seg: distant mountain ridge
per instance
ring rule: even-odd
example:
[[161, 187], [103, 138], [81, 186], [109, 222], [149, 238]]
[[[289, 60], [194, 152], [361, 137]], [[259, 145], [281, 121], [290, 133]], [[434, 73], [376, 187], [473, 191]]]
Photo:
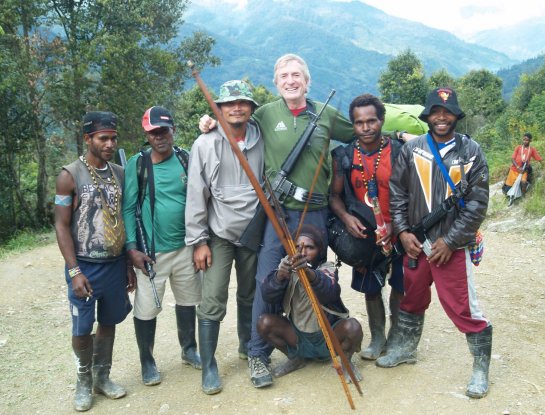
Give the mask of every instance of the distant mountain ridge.
[[503, 80], [503, 85], [502, 92], [505, 99], [510, 100], [514, 91], [519, 84], [521, 75], [524, 74], [532, 74], [541, 68], [545, 63], [545, 55], [541, 55], [534, 58], [524, 61], [519, 64], [514, 65], [506, 69], [502, 69], [497, 72], [497, 76]]
[[498, 29], [489, 30], [480, 32], [472, 36], [469, 40], [494, 50], [503, 52], [512, 58], [519, 60], [529, 59], [545, 53], [545, 18], [537, 18], [526, 21], [522, 23]]
[[348, 104], [353, 97], [364, 92], [377, 93], [377, 82], [381, 72], [386, 69], [388, 61], [409, 47], [423, 62], [427, 75], [441, 68], [447, 69], [453, 76], [460, 76], [473, 69], [485, 68], [493, 71], [510, 66], [516, 62], [506, 55], [481, 46], [464, 42], [448, 32], [430, 28], [421, 24], [391, 16], [375, 8], [358, 1], [340, 2], [313, 0], [288, 1], [284, 0], [249, 0], [247, 7], [242, 9], [221, 2], [211, 6], [192, 4], [188, 7], [181, 35], [197, 30], [205, 30], [217, 40], [213, 53], [222, 59], [221, 67], [208, 69], [203, 72], [211, 86], [216, 90], [223, 81], [248, 76], [255, 84], [262, 84], [274, 91], [272, 80], [274, 61], [284, 53], [292, 52], [301, 55], [309, 64], [313, 80], [310, 96], [323, 100], [331, 88], [339, 89], [338, 96], [343, 106]]

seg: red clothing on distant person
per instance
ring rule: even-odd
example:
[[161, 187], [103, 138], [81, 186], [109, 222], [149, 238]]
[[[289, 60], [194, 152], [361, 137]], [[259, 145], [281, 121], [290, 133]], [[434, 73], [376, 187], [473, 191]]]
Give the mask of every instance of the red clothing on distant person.
[[[520, 169], [526, 162], [529, 166], [532, 159], [537, 161], [541, 161], [542, 159], [538, 153], [535, 147], [524, 147], [522, 144], [516, 147], [512, 156], [512, 161], [513, 159]], [[517, 167], [511, 164], [511, 170], [518, 173]]]

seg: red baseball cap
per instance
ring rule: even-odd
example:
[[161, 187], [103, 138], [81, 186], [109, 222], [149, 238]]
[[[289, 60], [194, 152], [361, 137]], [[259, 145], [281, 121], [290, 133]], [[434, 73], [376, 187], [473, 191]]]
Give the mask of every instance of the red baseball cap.
[[165, 127], [169, 127], [173, 128], [174, 124], [172, 116], [168, 110], [162, 107], [158, 106], [154, 106], [148, 109], [147, 109], [142, 118], [142, 126], [145, 131], [148, 132], [158, 128]]

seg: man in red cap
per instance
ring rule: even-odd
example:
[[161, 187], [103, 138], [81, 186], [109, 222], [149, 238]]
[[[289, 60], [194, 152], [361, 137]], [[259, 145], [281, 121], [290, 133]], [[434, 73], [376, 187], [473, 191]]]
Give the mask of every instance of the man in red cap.
[[[74, 406], [77, 411], [86, 411], [92, 407], [92, 389], [112, 399], [123, 397], [127, 392], [109, 379], [116, 325], [124, 320], [132, 308], [127, 293], [134, 289], [135, 278], [132, 266], [128, 266], [124, 249], [125, 235], [121, 213], [121, 201], [123, 181], [123, 168], [110, 162], [117, 146], [117, 118], [112, 112], [88, 112], [83, 119], [84, 139], [87, 145], [87, 153], [63, 168], [57, 179], [55, 202], [55, 223], [58, 245], [66, 263], [65, 272], [72, 319], [72, 346], [76, 358], [77, 378]], [[98, 323], [95, 335], [91, 335], [96, 314]]]
[[[123, 211], [127, 235], [126, 249], [137, 270], [137, 285], [134, 302], [134, 322], [136, 338], [140, 353], [141, 369], [143, 383], [149, 386], [158, 384], [162, 381], [153, 356], [157, 316], [162, 309], [161, 305], [168, 280], [176, 302], [175, 308], [179, 342], [182, 349], [181, 357], [184, 364], [190, 365], [197, 369], [201, 369], [201, 361], [198, 353], [195, 333], [196, 317], [196, 306], [201, 300], [201, 276], [195, 273], [192, 263], [193, 248], [185, 246], [185, 216], [187, 185], [187, 152], [174, 146], [174, 138], [175, 128], [173, 118], [168, 110], [159, 106], [153, 106], [145, 112], [142, 119], [142, 126], [151, 149], [141, 152], [130, 159], [126, 165]], [[151, 251], [149, 256], [138, 249], [136, 218], [137, 204], [140, 208], [147, 248]], [[155, 272], [154, 282], [159, 300], [157, 305], [152, 285], [145, 263], [152, 264]]]
[[[470, 351], [474, 358], [472, 376], [465, 393], [472, 398], [482, 398], [488, 393], [488, 373], [491, 353], [492, 335], [492, 325], [482, 312], [477, 299], [473, 275], [472, 264], [468, 247], [474, 240], [476, 233], [485, 217], [489, 199], [488, 178], [488, 167], [483, 153], [478, 144], [468, 137], [455, 133], [457, 121], [465, 116], [459, 107], [455, 91], [449, 88], [437, 88], [430, 93], [420, 118], [428, 123], [429, 132], [406, 143], [402, 148], [393, 169], [390, 182], [390, 207], [394, 230], [406, 252], [403, 265], [405, 297], [401, 300], [398, 321], [388, 345], [387, 354], [377, 359], [376, 364], [381, 367], [393, 367], [403, 363], [415, 363], [417, 347], [423, 330], [424, 314], [431, 301], [431, 284], [435, 283], [439, 299], [448, 316], [460, 331], [465, 333]], [[440, 221], [427, 230], [424, 241], [419, 240], [411, 230], [454, 192], [463, 195], [462, 199], [444, 215]]]

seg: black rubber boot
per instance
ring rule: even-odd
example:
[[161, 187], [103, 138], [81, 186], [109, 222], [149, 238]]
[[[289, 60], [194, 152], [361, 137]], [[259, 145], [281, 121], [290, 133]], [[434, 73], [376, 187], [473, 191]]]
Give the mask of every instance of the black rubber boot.
[[204, 320], [199, 319], [199, 345], [201, 353], [202, 371], [202, 389], [204, 393], [210, 395], [219, 393], [222, 389], [222, 386], [215, 357], [214, 357], [217, 346], [220, 326], [220, 321]]
[[112, 356], [114, 341], [115, 337], [102, 337], [94, 336], [93, 357], [93, 391], [104, 395], [110, 399], [117, 399], [126, 395], [126, 390], [119, 385], [111, 381], [109, 377], [112, 363]]
[[474, 358], [472, 375], [470, 381], [467, 386], [466, 395], [472, 398], [481, 398], [487, 395], [489, 388], [488, 376], [489, 372], [489, 367], [491, 355], [492, 339], [492, 326], [489, 326], [479, 333], [471, 333], [465, 334], [470, 351]]
[[385, 350], [386, 343], [385, 330], [385, 309], [381, 294], [371, 299], [366, 300], [366, 308], [368, 316], [368, 322], [371, 335], [371, 340], [367, 348], [361, 351], [360, 356], [362, 359], [369, 360], [376, 360]]
[[182, 349], [181, 357], [184, 364], [190, 365], [196, 369], [201, 369], [201, 359], [199, 353], [197, 352], [196, 331], [196, 310], [195, 306], [186, 306], [176, 305], [175, 307], [177, 324], [177, 329], [179, 342]]
[[420, 315], [408, 313], [400, 310], [398, 324], [394, 327], [391, 338], [391, 342], [388, 348], [386, 355], [379, 357], [376, 361], [376, 366], [387, 368], [394, 367], [402, 363], [407, 363], [412, 364], [416, 363], [416, 353], [418, 344], [422, 334], [424, 322], [424, 314]]
[[393, 328], [398, 324], [400, 307], [400, 303], [404, 295], [392, 289], [390, 293], [389, 301], [390, 317], [390, 327], [388, 331], [387, 341], [386, 348], [388, 348], [388, 344], [391, 343], [391, 340], [393, 332]]
[[92, 373], [91, 369], [92, 365], [93, 347], [92, 342], [87, 348], [80, 350], [73, 349], [75, 357], [77, 372], [77, 380], [74, 401], [74, 409], [77, 411], [86, 411], [90, 409], [92, 405]]
[[147, 386], [153, 386], [161, 383], [161, 377], [156, 365], [153, 354], [157, 318], [150, 320], [141, 320], [134, 317], [134, 322], [135, 334], [139, 351], [141, 366], [142, 382]]
[[251, 337], [252, 309], [252, 305], [248, 306], [237, 305], [237, 328], [239, 343], [238, 354], [240, 359], [244, 360], [248, 360], [248, 347], [247, 345]]

